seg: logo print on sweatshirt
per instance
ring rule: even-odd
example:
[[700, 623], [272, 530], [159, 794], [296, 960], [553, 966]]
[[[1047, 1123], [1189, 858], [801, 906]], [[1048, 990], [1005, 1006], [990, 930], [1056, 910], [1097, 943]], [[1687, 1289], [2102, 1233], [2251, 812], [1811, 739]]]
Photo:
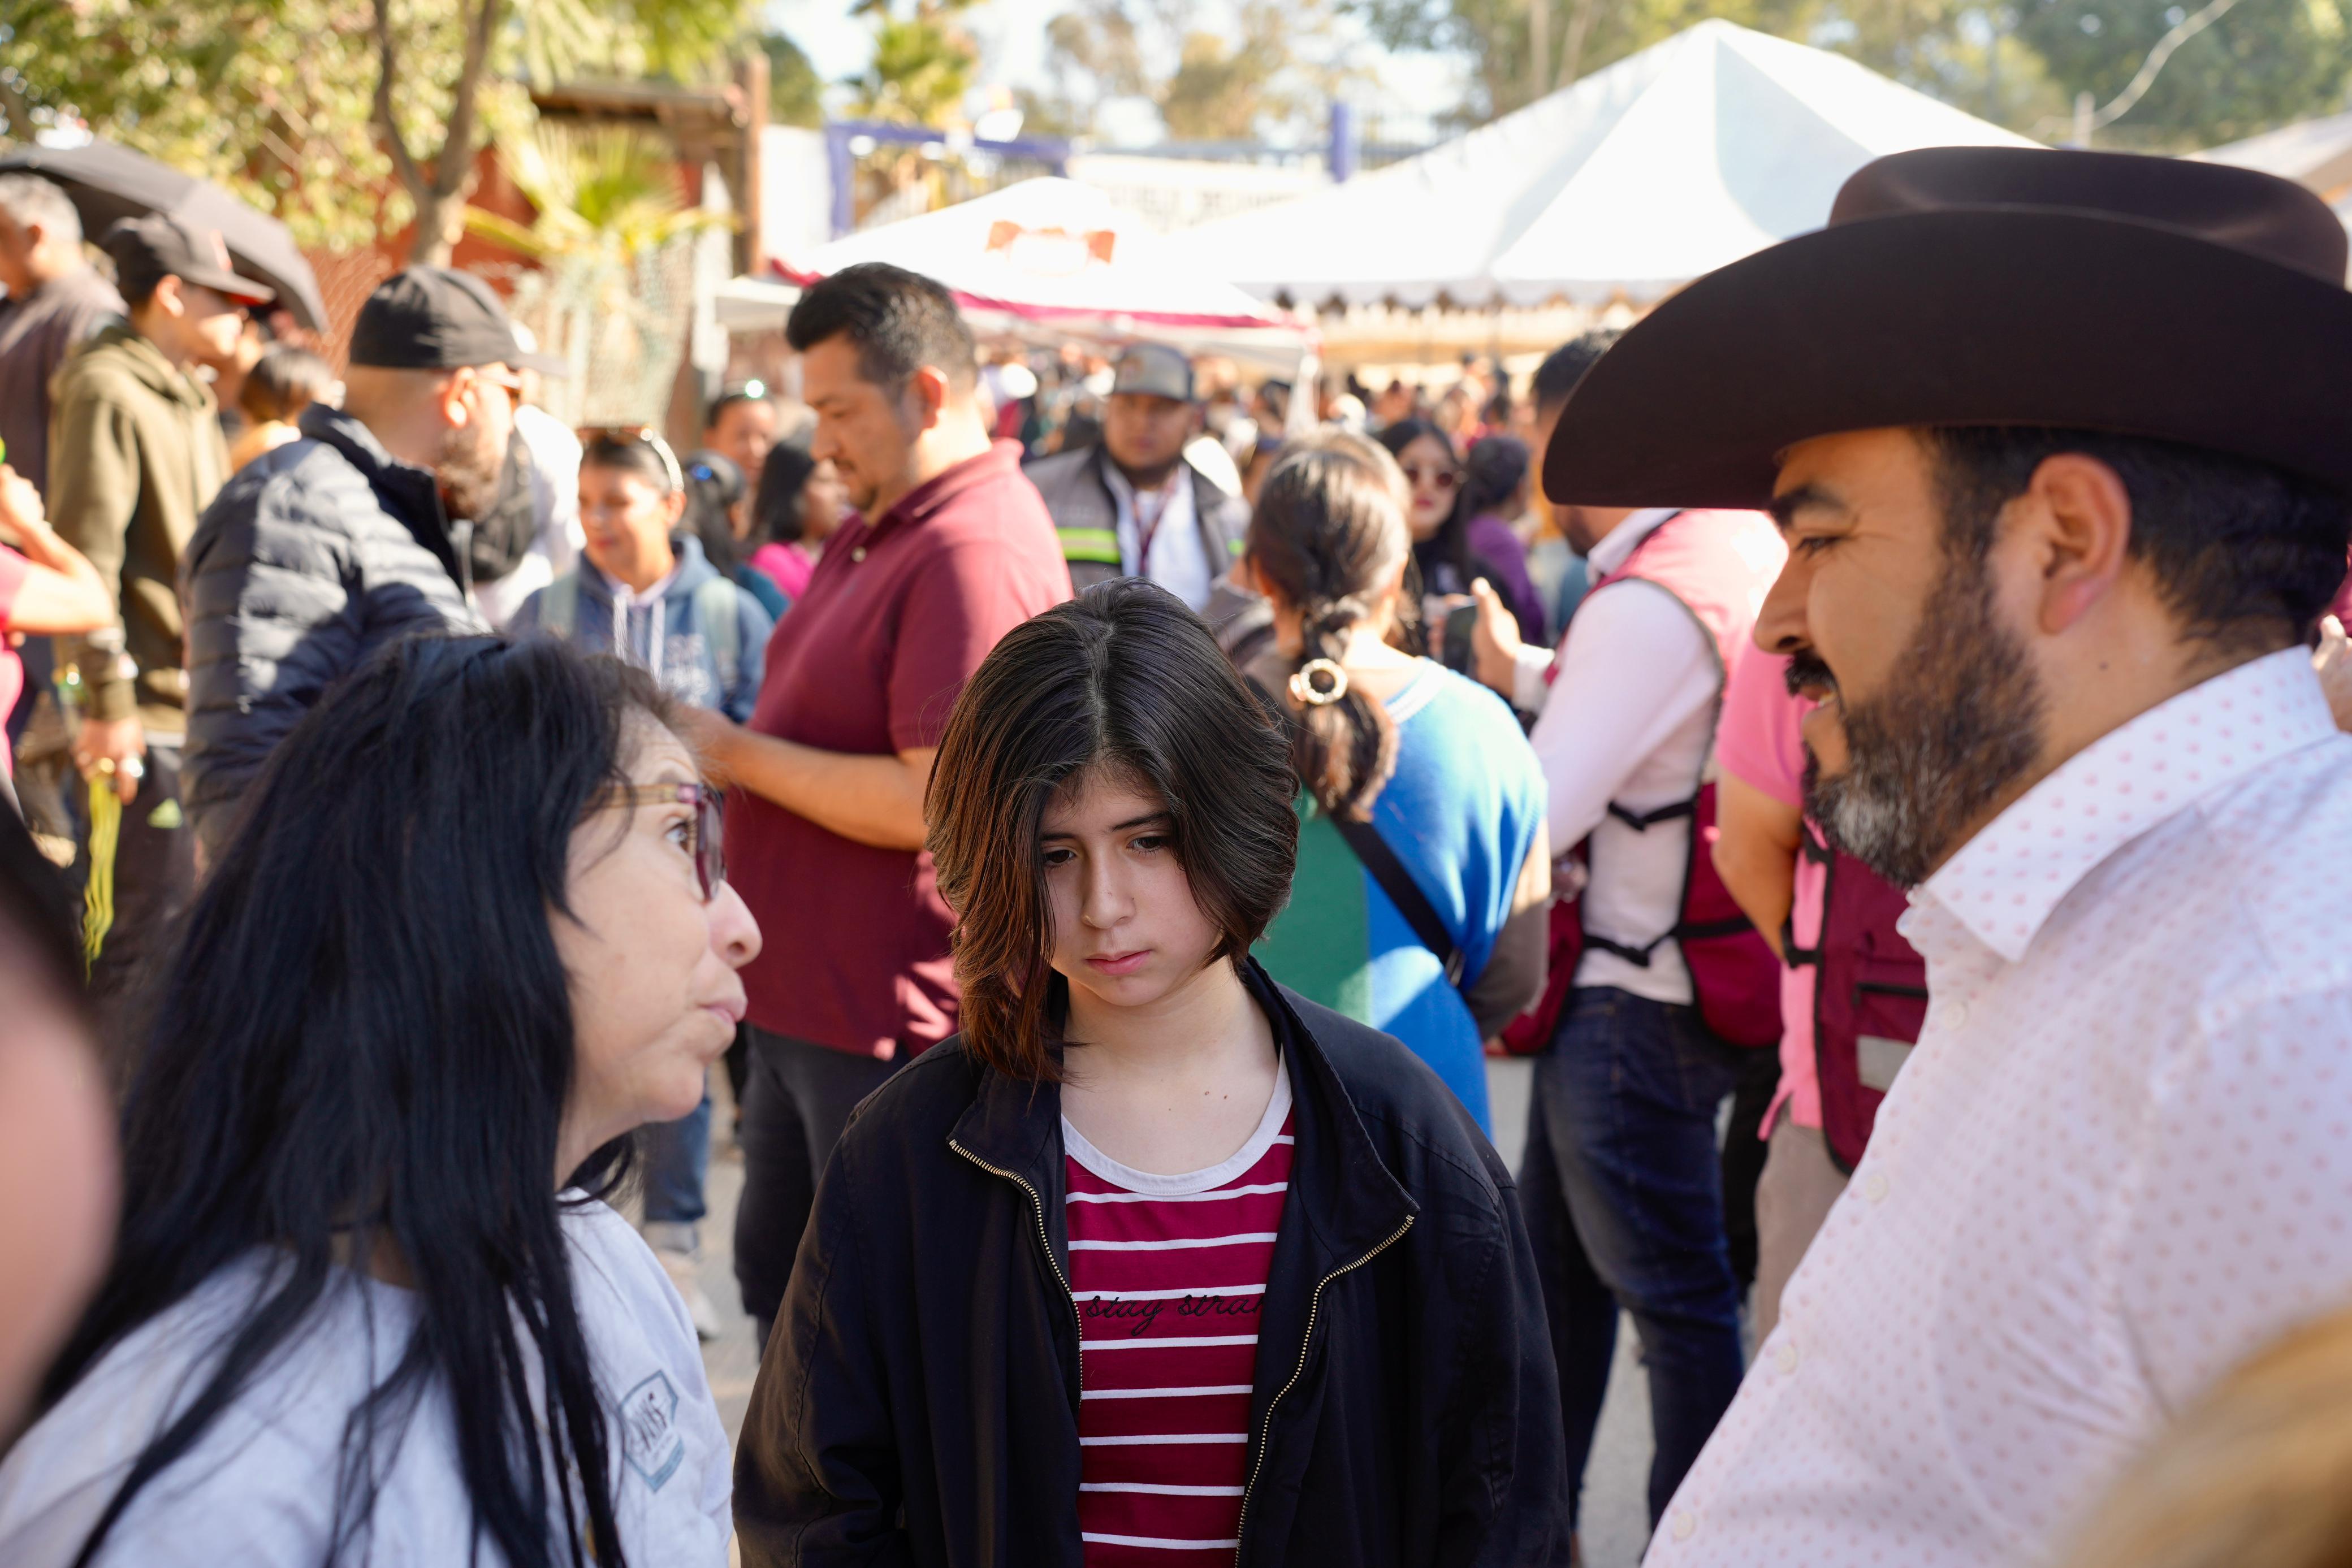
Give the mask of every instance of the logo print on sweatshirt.
[[679, 1468], [685, 1458], [684, 1444], [674, 1425], [678, 1396], [667, 1374], [658, 1371], [635, 1385], [621, 1398], [618, 1414], [626, 1460], [653, 1490], [658, 1491]]

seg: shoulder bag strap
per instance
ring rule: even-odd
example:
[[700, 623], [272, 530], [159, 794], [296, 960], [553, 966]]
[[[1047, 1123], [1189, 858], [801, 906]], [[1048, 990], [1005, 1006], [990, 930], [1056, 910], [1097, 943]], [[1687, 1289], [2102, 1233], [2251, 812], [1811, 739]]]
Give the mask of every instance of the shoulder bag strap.
[[1460, 988], [1465, 958], [1438, 914], [1372, 823], [1346, 819], [1334, 813], [1328, 818], [1426, 947], [1440, 958], [1448, 983]]

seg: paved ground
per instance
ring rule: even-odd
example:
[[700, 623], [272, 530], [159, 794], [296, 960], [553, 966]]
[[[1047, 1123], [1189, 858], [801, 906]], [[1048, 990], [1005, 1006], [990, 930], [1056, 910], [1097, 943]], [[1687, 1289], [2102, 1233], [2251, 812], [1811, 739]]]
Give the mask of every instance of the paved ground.
[[[1587, 1474], [1581, 1531], [1585, 1562], [1591, 1568], [1636, 1568], [1647, 1534], [1644, 1498], [1651, 1450], [1646, 1395], [1630, 1323], [1622, 1327], [1608, 1399]], [[739, 1429], [756, 1371], [751, 1323], [740, 1310], [731, 1272], [731, 1228], [743, 1176], [740, 1152], [729, 1134], [732, 1112], [725, 1103], [723, 1075], [719, 1075], [713, 1133], [713, 1156], [707, 1190], [710, 1217], [703, 1226], [702, 1283], [726, 1321], [725, 1335], [705, 1348], [705, 1361], [716, 1399], [731, 1435]], [[1489, 1076], [1499, 1151], [1515, 1170], [1523, 1153], [1530, 1064], [1525, 1061], [1489, 1061]]]

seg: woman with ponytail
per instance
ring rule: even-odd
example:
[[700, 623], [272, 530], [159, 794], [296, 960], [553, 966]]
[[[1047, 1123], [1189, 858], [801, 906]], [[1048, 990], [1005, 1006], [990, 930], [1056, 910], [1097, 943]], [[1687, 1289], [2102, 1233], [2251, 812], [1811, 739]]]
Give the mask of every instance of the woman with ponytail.
[[1276, 647], [1246, 672], [1287, 711], [1303, 822], [1292, 898], [1257, 948], [1270, 973], [1314, 999], [1402, 1040], [1433, 1067], [1486, 1126], [1489, 1124], [1482, 1046], [1542, 991], [1549, 885], [1545, 783], [1538, 761], [1507, 708], [1478, 685], [1392, 645], [1412, 545], [1406, 517], [1411, 495], [1396, 463], [1377, 444], [1351, 434], [1325, 434], [1290, 447], [1265, 478], [1246, 541], [1245, 570], [1274, 612]]

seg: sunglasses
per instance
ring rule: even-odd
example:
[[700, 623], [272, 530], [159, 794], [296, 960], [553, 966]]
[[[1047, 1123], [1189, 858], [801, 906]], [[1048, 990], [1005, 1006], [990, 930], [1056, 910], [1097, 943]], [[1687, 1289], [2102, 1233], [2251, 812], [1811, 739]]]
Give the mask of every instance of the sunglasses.
[[621, 448], [637, 444], [648, 445], [659, 457], [673, 491], [684, 491], [685, 484], [680, 464], [673, 450], [664, 438], [649, 425], [587, 426], [578, 428], [574, 433], [584, 448]]
[[1424, 469], [1415, 465], [1404, 465], [1402, 471], [1410, 484], [1417, 486], [1426, 482], [1441, 491], [1453, 489], [1460, 481], [1459, 470], [1449, 468]]
[[680, 803], [693, 807], [688, 848], [693, 856], [703, 901], [709, 903], [726, 880], [723, 847], [722, 791], [702, 784], [659, 784], [613, 786], [592, 800], [590, 810], [629, 809], [648, 805]]

